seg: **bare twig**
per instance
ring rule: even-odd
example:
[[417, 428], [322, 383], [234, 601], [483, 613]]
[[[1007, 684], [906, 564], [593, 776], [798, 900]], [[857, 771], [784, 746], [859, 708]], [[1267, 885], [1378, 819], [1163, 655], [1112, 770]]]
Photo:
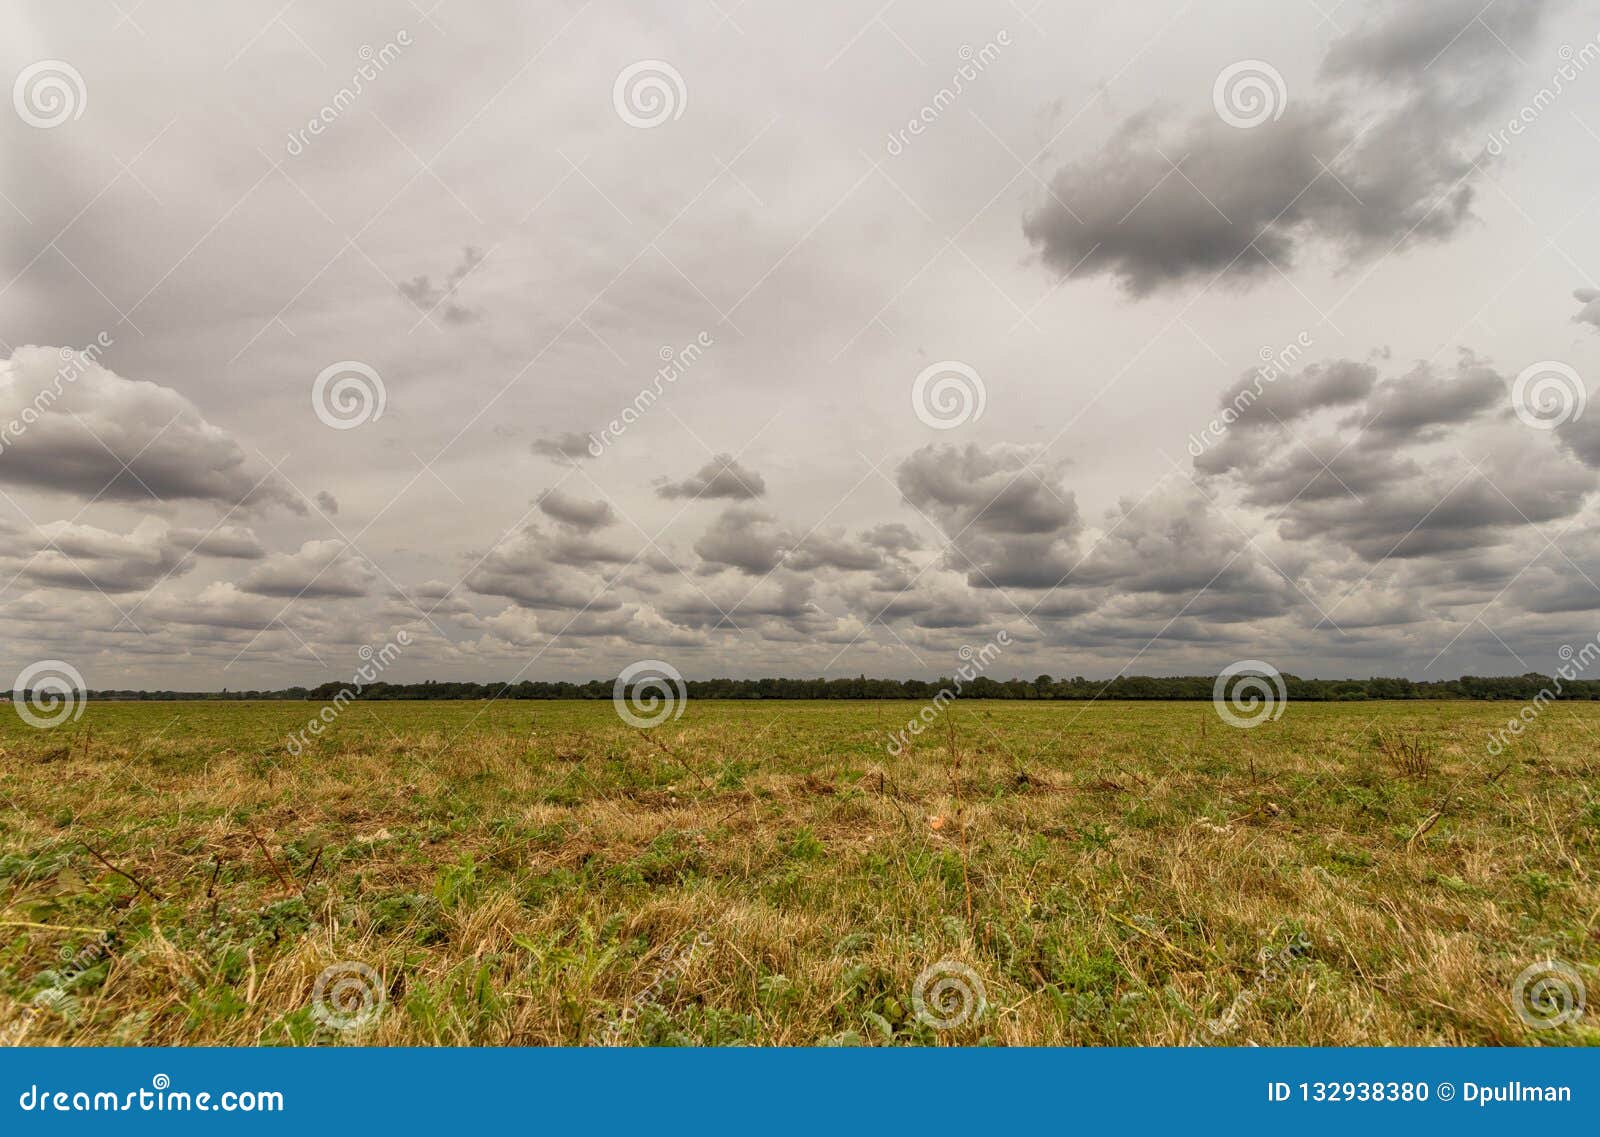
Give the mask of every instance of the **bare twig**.
[[132, 874], [114, 864], [85, 841], [80, 840], [80, 844], [98, 861], [110, 870], [127, 879], [153, 899], [160, 900], [161, 896], [156, 891]]
[[261, 849], [270, 866], [288, 894], [297, 891], [286, 877], [273, 858], [265, 843], [260, 836], [251, 829], [251, 835]]

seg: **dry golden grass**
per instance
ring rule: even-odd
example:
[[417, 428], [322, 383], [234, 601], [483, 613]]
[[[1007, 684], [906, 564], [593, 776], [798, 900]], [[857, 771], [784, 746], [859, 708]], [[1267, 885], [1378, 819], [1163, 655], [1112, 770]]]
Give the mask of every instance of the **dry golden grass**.
[[[1589, 864], [1600, 844], [1600, 707], [1554, 705], [1501, 757], [1488, 757], [1485, 732], [1515, 708], [1481, 702], [1292, 704], [1282, 719], [1247, 732], [1225, 726], [1208, 704], [959, 703], [911, 749], [892, 757], [883, 744], [919, 707], [913, 704], [696, 702], [678, 720], [641, 733], [600, 702], [357, 703], [305, 754], [289, 755], [283, 740], [318, 708], [304, 703], [92, 704], [76, 724], [36, 731], [9, 715], [0, 737], [0, 1039], [35, 1044], [892, 1044], [1117, 1045], [1582, 1044], [1600, 1041], [1594, 1016], [1534, 1031], [1515, 1013], [1513, 979], [1536, 960], [1567, 960], [1593, 988], [1600, 951], [1600, 890]], [[312, 996], [320, 972], [341, 961], [373, 968], [383, 999], [354, 1030], [319, 1019]], [[913, 1004], [917, 975], [941, 961], [969, 966], [986, 996], [982, 1012], [947, 1030], [927, 1021], [977, 1004]], [[1263, 960], [1303, 934], [1304, 954]]]

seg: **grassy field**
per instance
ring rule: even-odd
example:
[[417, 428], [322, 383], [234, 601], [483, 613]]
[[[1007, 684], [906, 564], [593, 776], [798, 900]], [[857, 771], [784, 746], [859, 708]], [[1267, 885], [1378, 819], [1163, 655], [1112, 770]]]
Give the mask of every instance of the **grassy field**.
[[44, 731], [0, 715], [0, 1037], [25, 1044], [1058, 1045], [1596, 1044], [1596, 1010], [1535, 1030], [1518, 1013], [1517, 977], [1538, 960], [1564, 960], [1600, 999], [1600, 703], [1554, 704], [1501, 756], [1486, 753], [1487, 732], [1519, 709], [1503, 702], [1290, 704], [1282, 718], [1249, 731], [1226, 726], [1209, 704], [959, 702], [898, 756], [884, 746], [921, 704], [690, 701], [680, 718], [644, 732], [625, 725], [608, 702], [356, 703], [298, 756], [284, 744], [319, 708], [311, 703], [90, 703], [79, 720]]

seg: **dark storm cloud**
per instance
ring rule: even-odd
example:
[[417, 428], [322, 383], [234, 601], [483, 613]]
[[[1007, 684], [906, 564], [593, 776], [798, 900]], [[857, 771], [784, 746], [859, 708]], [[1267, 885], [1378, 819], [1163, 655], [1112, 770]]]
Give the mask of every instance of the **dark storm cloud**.
[[952, 543], [945, 560], [951, 569], [966, 572], [969, 586], [1037, 588], [1055, 585], [1074, 563], [1073, 548], [1080, 526], [1076, 502], [1053, 469], [1035, 467], [1035, 450], [1003, 443], [984, 448], [971, 443], [961, 450], [949, 445], [931, 445], [918, 450], [896, 468], [896, 482], [906, 501], [934, 522]]
[[603, 500], [586, 500], [553, 489], [543, 492], [538, 499], [538, 506], [545, 515], [577, 532], [586, 533], [611, 525], [616, 521], [616, 514], [611, 504]]
[[692, 475], [677, 482], [667, 482], [657, 487], [657, 494], [665, 499], [700, 498], [747, 500], [765, 495], [766, 486], [760, 474], [742, 465], [731, 454], [719, 454]]
[[1353, 261], [1387, 252], [1400, 244], [1442, 240], [1454, 234], [1471, 214], [1473, 160], [1480, 150], [1476, 126], [1516, 64], [1512, 52], [1530, 38], [1545, 4], [1540, 0], [1485, 7], [1476, 0], [1453, 0], [1400, 14], [1335, 41], [1323, 62], [1322, 77], [1336, 88], [1321, 99], [1299, 89], [1267, 96], [1283, 113], [1249, 128], [1236, 128], [1210, 112], [1176, 128], [1149, 111], [1124, 121], [1099, 154], [1064, 166], [1052, 179], [1049, 196], [1024, 218], [1024, 233], [1048, 265], [1062, 272], [1112, 274], [1136, 297], [1186, 280], [1222, 274], [1243, 281], [1288, 268], [1302, 243], [1325, 242]]
[[58, 348], [18, 347], [9, 360], [0, 361], [0, 424], [17, 423], [21, 429], [8, 429], [0, 455], [0, 482], [112, 502], [204, 500], [226, 507], [273, 503], [303, 513], [304, 506], [270, 470], [250, 460], [230, 434], [204, 419], [194, 404], [174, 390], [151, 382], [126, 379], [95, 363], [66, 372]]
[[469, 246], [463, 250], [462, 260], [446, 277], [442, 285], [436, 286], [429, 275], [420, 275], [398, 285], [399, 292], [423, 313], [440, 312], [447, 323], [464, 324], [476, 322], [482, 318], [482, 313], [457, 303], [455, 298], [458, 287], [483, 259], [484, 255], [481, 250]]

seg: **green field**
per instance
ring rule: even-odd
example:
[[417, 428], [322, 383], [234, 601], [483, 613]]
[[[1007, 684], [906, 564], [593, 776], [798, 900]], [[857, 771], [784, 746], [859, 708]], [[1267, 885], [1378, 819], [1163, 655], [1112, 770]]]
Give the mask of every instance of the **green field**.
[[1593, 1044], [1600, 1040], [1597, 1014], [1518, 1005], [1517, 978], [1539, 960], [1561, 961], [1600, 998], [1600, 704], [1552, 704], [1498, 757], [1485, 741], [1519, 706], [1484, 702], [1297, 703], [1252, 731], [1228, 727], [1209, 703], [956, 702], [898, 756], [885, 743], [922, 703], [691, 701], [678, 718], [646, 731], [626, 726], [609, 702], [355, 702], [298, 755], [284, 745], [321, 707], [310, 702], [90, 703], [80, 719], [46, 730], [0, 716], [0, 1039], [35, 1044], [756, 1045]]

